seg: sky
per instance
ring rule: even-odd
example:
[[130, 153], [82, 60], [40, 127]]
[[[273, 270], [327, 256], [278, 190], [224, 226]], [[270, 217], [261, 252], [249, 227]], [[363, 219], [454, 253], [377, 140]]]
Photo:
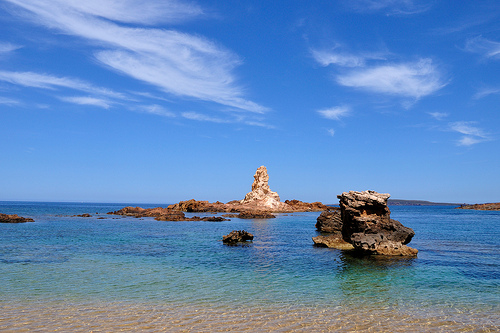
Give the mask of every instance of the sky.
[[168, 203], [191, 199], [225, 202], [242, 198], [250, 191], [256, 169], [263, 164], [268, 168], [270, 188], [284, 199], [338, 203], [337, 194], [351, 190], [390, 193], [392, 198], [461, 203], [500, 202], [500, 4], [498, 0], [472, 1], [430, 0], [269, 1], [261, 0], [224, 1], [216, 0], [0, 0], [0, 201], [46, 201]]

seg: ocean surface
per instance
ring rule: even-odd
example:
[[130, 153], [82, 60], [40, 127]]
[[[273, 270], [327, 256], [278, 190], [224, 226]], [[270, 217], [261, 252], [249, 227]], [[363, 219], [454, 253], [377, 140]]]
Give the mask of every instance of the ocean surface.
[[[500, 332], [500, 212], [460, 210], [447, 206], [391, 206], [391, 217], [414, 229], [416, 234], [409, 246], [419, 249], [418, 258], [390, 258], [360, 257], [338, 250], [314, 247], [311, 238], [318, 234], [314, 226], [319, 213], [278, 214], [277, 219], [259, 220], [242, 220], [235, 218], [226, 222], [158, 222], [151, 218], [120, 217], [105, 214], [130, 204], [0, 202], [0, 212], [34, 218], [34, 223], [0, 224], [0, 332], [7, 332], [115, 332], [119, 331], [172, 332], [274, 331], [279, 332]], [[233, 230], [247, 230], [255, 235], [254, 241], [245, 246], [228, 246], [221, 243], [222, 236]], [[89, 218], [71, 216], [83, 213], [94, 214]], [[144, 208], [159, 206], [142, 204]]]

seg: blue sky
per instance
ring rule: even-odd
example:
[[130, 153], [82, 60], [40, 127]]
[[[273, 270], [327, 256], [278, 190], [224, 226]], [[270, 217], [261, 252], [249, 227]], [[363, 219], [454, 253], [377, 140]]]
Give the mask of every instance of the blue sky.
[[0, 0], [0, 157], [0, 200], [170, 203], [193, 198], [211, 201], [241, 199], [250, 190], [254, 172], [261, 164], [268, 167], [271, 188], [285, 198], [334, 203], [342, 191], [372, 189], [398, 198], [471, 203], [500, 201], [500, 149], [498, 144], [500, 119], [500, 4], [496, 1], [384, 0], [316, 1], [271, 1], [33, 0]]

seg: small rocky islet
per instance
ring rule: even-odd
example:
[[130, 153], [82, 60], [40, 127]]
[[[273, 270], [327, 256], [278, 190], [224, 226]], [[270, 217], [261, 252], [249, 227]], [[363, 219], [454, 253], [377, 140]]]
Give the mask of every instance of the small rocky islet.
[[162, 221], [204, 221], [209, 220], [214, 217], [186, 217], [184, 212], [197, 213], [226, 213], [222, 217], [234, 217], [246, 219], [260, 219], [275, 218], [274, 213], [313, 212], [320, 212], [328, 209], [328, 206], [318, 202], [308, 203], [297, 200], [286, 200], [281, 203], [278, 193], [271, 191], [268, 183], [269, 179], [266, 166], [260, 166], [255, 173], [251, 192], [247, 193], [243, 200], [234, 200], [227, 203], [217, 202], [211, 203], [208, 201], [200, 201], [193, 199], [170, 205], [166, 208], [159, 207], [147, 209], [139, 207], [126, 207], [117, 211], [107, 213], [109, 214], [142, 217], [153, 217], [157, 220]]
[[30, 218], [27, 218], [16, 215], [18, 214], [14, 214], [8, 215], [10, 214], [4, 214], [0, 213], [0, 223], [19, 223], [34, 222], [34, 220]]
[[317, 221], [316, 226], [317, 230], [325, 234], [313, 238], [315, 245], [345, 250], [350, 249], [369, 254], [397, 256], [416, 256], [418, 252], [416, 249], [406, 246], [411, 240], [415, 233], [412, 229], [404, 226], [398, 221], [390, 218], [390, 211], [387, 205], [387, 201], [390, 195], [369, 191], [349, 191], [338, 195], [340, 208], [322, 212]]

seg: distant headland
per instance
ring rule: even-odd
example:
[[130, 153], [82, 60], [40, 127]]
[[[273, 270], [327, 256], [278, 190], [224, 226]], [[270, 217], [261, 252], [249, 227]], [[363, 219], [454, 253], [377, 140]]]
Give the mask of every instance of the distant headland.
[[483, 204], [479, 204], [465, 205], [461, 205], [458, 207], [455, 208], [457, 209], [465, 209], [480, 210], [499, 211], [500, 211], [500, 203], [487, 203]]
[[441, 203], [422, 200], [416, 200], [394, 199], [389, 199], [388, 201], [388, 205], [391, 206], [458, 206], [462, 204], [454, 203]]

